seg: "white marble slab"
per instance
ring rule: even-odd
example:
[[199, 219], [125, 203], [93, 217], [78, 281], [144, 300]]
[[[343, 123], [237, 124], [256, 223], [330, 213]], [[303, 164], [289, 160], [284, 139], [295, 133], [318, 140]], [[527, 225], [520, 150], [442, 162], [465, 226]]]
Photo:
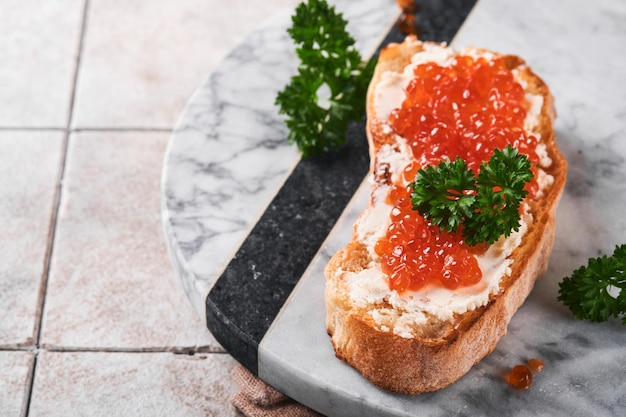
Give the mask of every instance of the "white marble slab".
[[[192, 97], [178, 123], [169, 146], [163, 173], [163, 221], [171, 257], [182, 279], [185, 291], [199, 314], [205, 318], [205, 296], [225, 265], [299, 159], [297, 149], [286, 142], [287, 131], [274, 103], [277, 92], [287, 84], [297, 65], [293, 44], [285, 30], [291, 25], [292, 10], [286, 10], [258, 27], [237, 47], [224, 60]], [[371, 0], [356, 2], [345, 0], [332, 2], [350, 23], [348, 29], [357, 41], [357, 46], [363, 55], [371, 54], [399, 11], [392, 0]]]

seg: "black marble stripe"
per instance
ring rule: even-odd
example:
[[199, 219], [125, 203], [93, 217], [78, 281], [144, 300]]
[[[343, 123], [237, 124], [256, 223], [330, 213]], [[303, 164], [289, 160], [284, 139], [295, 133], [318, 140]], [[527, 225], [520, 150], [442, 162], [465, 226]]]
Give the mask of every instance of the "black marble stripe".
[[[255, 374], [258, 370], [257, 351], [260, 342], [295, 286], [367, 173], [369, 166], [368, 148], [364, 122], [351, 124], [346, 135], [346, 144], [337, 152], [321, 158], [301, 160], [261, 217], [215, 284], [206, 299], [207, 325], [215, 337], [229, 353]], [[421, 40], [450, 41], [474, 5], [475, 0], [418, 0], [415, 18], [420, 30], [419, 36]], [[404, 37], [395, 26], [384, 40], [380, 47], [392, 42], [401, 42]]]

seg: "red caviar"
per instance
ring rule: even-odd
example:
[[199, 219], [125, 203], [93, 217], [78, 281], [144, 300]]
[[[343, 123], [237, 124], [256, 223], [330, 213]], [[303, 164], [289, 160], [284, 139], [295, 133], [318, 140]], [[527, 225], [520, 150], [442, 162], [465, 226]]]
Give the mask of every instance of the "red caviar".
[[396, 2], [398, 6], [402, 9], [402, 13], [399, 19], [397, 24], [398, 28], [403, 34], [407, 35], [411, 34], [418, 35], [419, 30], [416, 24], [414, 14], [417, 10], [417, 6], [414, 0], [397, 0]]
[[[425, 165], [437, 165], [442, 159], [461, 157], [475, 173], [479, 173], [481, 162], [489, 160], [494, 150], [511, 145], [530, 158], [534, 172], [539, 159], [536, 152], [537, 139], [524, 131], [524, 122], [526, 117], [525, 92], [501, 58], [487, 60], [482, 57], [458, 56], [450, 66], [445, 67], [432, 63], [418, 65], [414, 71], [416, 77], [407, 86], [405, 99], [401, 107], [390, 113], [389, 122], [394, 132], [407, 139], [413, 154], [413, 161], [404, 168], [402, 183], [393, 185], [386, 201], [392, 206], [391, 221], [385, 237], [376, 242], [375, 252], [382, 258], [382, 270], [389, 278], [389, 287], [398, 291], [418, 290], [427, 284], [439, 285], [451, 289], [473, 285], [481, 280], [482, 274], [474, 254], [486, 251], [486, 247], [468, 247], [463, 241], [460, 229], [453, 233], [442, 231], [428, 222], [416, 211], [411, 209], [410, 190], [404, 185], [413, 181], [418, 170]], [[531, 197], [538, 191], [536, 176], [526, 187]]]
[[415, 0], [396, 0], [397, 5], [401, 8], [403, 12], [407, 13], [411, 13], [416, 11], [416, 5]]
[[531, 371], [527, 366], [523, 365], [518, 365], [513, 367], [511, 371], [506, 375], [506, 381], [512, 386], [518, 389], [529, 389], [532, 384], [532, 375]]
[[427, 284], [432, 283], [452, 289], [475, 284], [482, 278], [482, 273], [475, 258], [467, 245], [464, 245], [460, 230], [454, 233], [442, 231], [428, 222], [416, 211], [412, 210], [409, 196], [410, 190], [406, 187], [393, 185], [386, 201], [393, 206], [390, 217], [391, 221], [385, 237], [378, 241], [375, 248], [376, 253], [382, 257], [382, 270], [389, 278], [390, 288], [402, 292], [408, 290], [416, 291]]
[[512, 386], [516, 388], [525, 390], [531, 387], [533, 379], [533, 373], [537, 373], [542, 371], [544, 367], [544, 361], [537, 358], [532, 358], [527, 361], [527, 365], [515, 365], [505, 376], [505, 380]]
[[533, 358], [528, 360], [528, 367], [534, 372], [540, 372], [543, 370], [544, 366], [545, 365], [543, 360], [535, 358]]
[[407, 139], [417, 162], [422, 166], [436, 164], [446, 157], [452, 160], [459, 156], [467, 162], [470, 168], [477, 172], [481, 162], [489, 159], [495, 149], [503, 149], [509, 144], [528, 156], [534, 165], [539, 161], [535, 149], [538, 141], [524, 132], [524, 121], [526, 117], [525, 93], [521, 85], [515, 81], [512, 72], [505, 67], [503, 58], [499, 58], [488, 61], [482, 57], [477, 59], [467, 56], [458, 56], [451, 66], [443, 67], [433, 63], [422, 64], [416, 67], [414, 73], [416, 77], [408, 84], [406, 92], [407, 96], [401, 107], [393, 111], [389, 120], [395, 132]]

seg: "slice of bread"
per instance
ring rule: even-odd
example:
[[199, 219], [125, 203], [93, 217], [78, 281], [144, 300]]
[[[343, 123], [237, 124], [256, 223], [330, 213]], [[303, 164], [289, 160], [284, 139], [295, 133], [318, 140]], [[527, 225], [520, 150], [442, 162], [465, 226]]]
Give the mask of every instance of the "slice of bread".
[[[326, 288], [327, 328], [337, 357], [347, 362], [374, 384], [386, 390], [408, 394], [417, 394], [440, 389], [453, 383], [469, 371], [472, 366], [494, 350], [498, 341], [506, 332], [509, 321], [531, 291], [535, 280], [546, 271], [555, 233], [555, 213], [566, 179], [566, 161], [557, 147], [552, 125], [555, 114], [552, 97], [546, 84], [531, 71], [518, 56], [503, 56], [505, 64], [525, 90], [529, 117], [524, 128], [537, 137], [541, 149], [539, 174], [541, 190], [534, 199], [525, 201], [524, 224], [518, 232], [491, 245], [484, 257], [494, 257], [495, 261], [479, 261], [483, 274], [483, 280], [472, 287], [452, 291], [442, 288], [427, 287], [422, 290], [400, 294], [389, 289], [388, 279], [381, 269], [381, 259], [374, 251], [374, 244], [387, 230], [391, 206], [384, 202], [395, 173], [389, 161], [408, 161], [413, 156], [404, 139], [397, 136], [387, 123], [388, 113], [403, 102], [394, 83], [400, 85], [405, 67], [430, 60], [450, 61], [457, 53], [439, 44], [421, 42], [409, 36], [403, 43], [390, 45], [382, 51], [367, 95], [367, 132], [370, 146], [372, 194], [369, 205], [355, 223], [352, 241], [332, 257], [326, 269]], [[469, 49], [458, 53], [491, 59], [502, 55], [478, 49]]]

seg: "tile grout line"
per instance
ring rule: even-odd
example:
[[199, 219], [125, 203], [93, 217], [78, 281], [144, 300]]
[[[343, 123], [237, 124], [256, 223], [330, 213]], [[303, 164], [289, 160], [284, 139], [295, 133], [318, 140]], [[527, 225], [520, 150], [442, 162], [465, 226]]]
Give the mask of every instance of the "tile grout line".
[[104, 347], [96, 347], [92, 348], [86, 347], [49, 347], [43, 348], [46, 352], [67, 353], [118, 353], [141, 354], [164, 353], [170, 353], [175, 355], [188, 356], [193, 356], [196, 354], [229, 354], [225, 350], [210, 345], [208, 346], [178, 347], [165, 347], [143, 348], [126, 348]]
[[63, 191], [63, 183], [67, 162], [70, 135], [76, 97], [78, 76], [81, 64], [86, 33], [87, 21], [89, 6], [89, 0], [84, 0], [80, 30], [72, 84], [67, 122], [64, 132], [64, 137], [62, 145], [62, 152], [56, 192], [55, 194], [52, 214], [50, 220], [49, 233], [39, 298], [38, 303], [38, 310], [39, 314], [35, 330], [35, 345], [34, 356], [30, 376], [30, 380], [25, 394], [23, 416], [27, 417], [30, 413], [30, 408], [35, 381], [43, 320], [44, 311], [51, 265], [58, 221], [58, 217]]
[[36, 355], [41, 351], [61, 353], [131, 353], [136, 354], [149, 353], [170, 353], [176, 355], [187, 355], [192, 356], [196, 354], [229, 354], [223, 348], [210, 345], [205, 345], [201, 346], [160, 347], [133, 348], [113, 347], [72, 347], [60, 346], [26, 347], [22, 348], [16, 347], [0, 347], [0, 352], [30, 352]]
[[89, 0], [85, 0], [81, 30], [77, 56], [70, 101], [70, 109], [67, 123], [67, 127], [63, 129], [64, 134], [61, 159], [56, 191], [49, 229], [49, 234], [43, 274], [43, 280], [41, 288], [41, 296], [39, 302], [39, 319], [37, 323], [35, 343], [37, 349], [39, 348], [47, 288], [50, 273], [51, 261], [54, 249], [54, 244], [58, 220], [58, 216], [62, 198], [65, 174], [69, 144], [69, 137], [71, 132], [69, 128], [73, 114], [73, 107], [75, 99], [76, 89], [76, 84], [81, 60], [86, 20], [87, 9]]
[[37, 132], [41, 131], [44, 132], [55, 131], [60, 132], [64, 132], [68, 129], [60, 127], [38, 127], [18, 126], [14, 127], [8, 126], [0, 126], [0, 131], [24, 131], [33, 132], [33, 131]]

